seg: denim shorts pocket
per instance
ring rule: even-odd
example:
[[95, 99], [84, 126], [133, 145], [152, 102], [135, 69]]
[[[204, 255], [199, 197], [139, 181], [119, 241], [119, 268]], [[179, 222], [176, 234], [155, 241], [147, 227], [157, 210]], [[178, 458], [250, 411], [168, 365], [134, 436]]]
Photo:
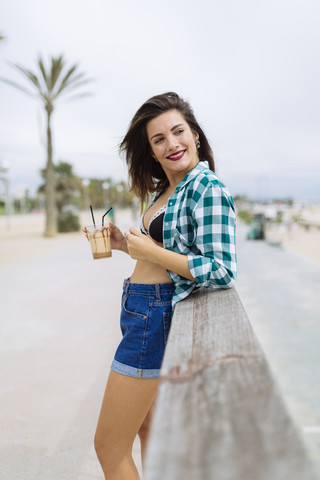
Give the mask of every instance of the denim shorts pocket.
[[171, 322], [171, 312], [163, 312], [163, 322], [164, 338], [166, 344], [167, 342], [169, 333]]
[[136, 316], [140, 318], [146, 319], [148, 311], [149, 305], [149, 300], [148, 296], [140, 294], [133, 294], [129, 293], [123, 297], [123, 302], [122, 306], [124, 311], [131, 315]]

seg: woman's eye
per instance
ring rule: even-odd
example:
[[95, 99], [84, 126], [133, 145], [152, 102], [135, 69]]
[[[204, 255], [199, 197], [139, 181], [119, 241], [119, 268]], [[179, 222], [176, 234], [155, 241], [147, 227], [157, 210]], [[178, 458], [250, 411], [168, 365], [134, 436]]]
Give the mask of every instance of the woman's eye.
[[161, 137], [155, 140], [155, 144], [161, 143], [160, 142], [164, 139]]
[[175, 133], [175, 134], [179, 134], [183, 133], [184, 130], [182, 129], [178, 129]]

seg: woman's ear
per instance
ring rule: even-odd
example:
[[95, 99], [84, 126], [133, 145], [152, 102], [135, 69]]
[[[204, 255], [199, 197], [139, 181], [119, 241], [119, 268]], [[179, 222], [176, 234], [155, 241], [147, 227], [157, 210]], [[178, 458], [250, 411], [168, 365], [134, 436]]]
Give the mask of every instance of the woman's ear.
[[195, 132], [194, 134], [194, 138], [195, 144], [197, 149], [200, 149], [200, 143], [199, 136], [198, 132]]

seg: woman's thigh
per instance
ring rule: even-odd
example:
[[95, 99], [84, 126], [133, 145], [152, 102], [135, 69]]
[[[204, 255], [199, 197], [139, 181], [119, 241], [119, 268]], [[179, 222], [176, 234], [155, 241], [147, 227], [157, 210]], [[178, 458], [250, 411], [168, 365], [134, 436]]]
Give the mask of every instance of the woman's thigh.
[[136, 378], [124, 375], [111, 371], [108, 380], [103, 400], [97, 427], [96, 438], [96, 442], [104, 445], [109, 452], [116, 452], [120, 455], [126, 453], [132, 446], [134, 440], [157, 394], [159, 379], [146, 379]]

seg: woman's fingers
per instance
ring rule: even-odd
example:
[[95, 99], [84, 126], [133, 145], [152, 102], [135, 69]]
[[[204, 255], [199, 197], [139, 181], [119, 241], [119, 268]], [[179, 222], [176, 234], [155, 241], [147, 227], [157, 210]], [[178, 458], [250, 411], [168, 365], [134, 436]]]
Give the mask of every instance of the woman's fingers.
[[88, 232], [86, 226], [84, 226], [82, 230], [84, 233], [88, 241], [89, 241], [88, 234]]
[[110, 230], [114, 231], [115, 230], [119, 227], [116, 227], [116, 225], [114, 225], [112, 221], [109, 221], [109, 226]]
[[129, 226], [129, 235], [130, 233], [136, 236], [144, 236], [140, 231], [135, 228], [131, 226], [130, 228]]

